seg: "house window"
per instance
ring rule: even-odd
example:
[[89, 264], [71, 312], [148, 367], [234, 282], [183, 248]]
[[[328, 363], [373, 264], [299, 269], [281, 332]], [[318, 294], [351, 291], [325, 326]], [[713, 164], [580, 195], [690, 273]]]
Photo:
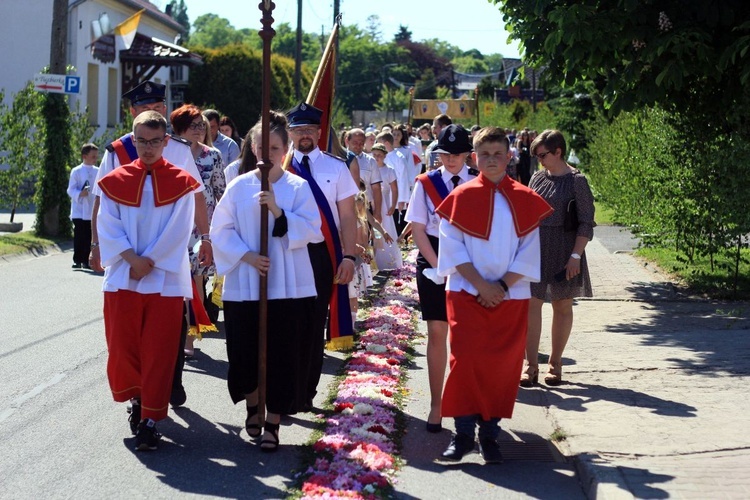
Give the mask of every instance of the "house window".
[[114, 68], [108, 68], [108, 87], [107, 122], [107, 127], [115, 127], [119, 120], [119, 109], [120, 101], [119, 94], [117, 90], [118, 84], [118, 71]]
[[88, 63], [87, 82], [87, 103], [89, 123], [93, 126], [98, 127], [99, 123], [98, 117], [99, 81], [99, 65]]

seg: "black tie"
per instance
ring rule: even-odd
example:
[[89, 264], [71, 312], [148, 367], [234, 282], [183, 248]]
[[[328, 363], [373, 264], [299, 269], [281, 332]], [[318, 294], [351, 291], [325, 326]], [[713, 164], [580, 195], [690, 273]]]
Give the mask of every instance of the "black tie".
[[311, 170], [309, 160], [309, 156], [305, 155], [304, 154], [302, 161], [302, 165], [306, 172], [311, 176]]
[[451, 179], [451, 180], [453, 184], [453, 189], [455, 189], [458, 185], [461, 179], [458, 175], [454, 175]]

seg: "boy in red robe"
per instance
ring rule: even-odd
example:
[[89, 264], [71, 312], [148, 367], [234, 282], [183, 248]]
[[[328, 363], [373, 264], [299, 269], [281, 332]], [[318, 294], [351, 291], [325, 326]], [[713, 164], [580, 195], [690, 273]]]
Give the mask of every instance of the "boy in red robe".
[[442, 416], [454, 416], [456, 433], [441, 460], [456, 463], [474, 449], [476, 428], [478, 423], [480, 450], [486, 463], [500, 463], [502, 458], [497, 441], [500, 418], [511, 418], [518, 387], [518, 374], [523, 363], [531, 282], [540, 280], [539, 222], [552, 213], [552, 209], [539, 195], [506, 175], [506, 167], [511, 157], [509, 142], [502, 129], [487, 126], [474, 136], [472, 157], [481, 173], [478, 177], [455, 188], [435, 210], [441, 218], [439, 239], [438, 274], [447, 277], [446, 302], [450, 336], [450, 370], [442, 398]]
[[155, 450], [161, 434], [156, 431], [155, 422], [166, 417], [181, 332], [181, 313], [184, 299], [192, 297], [192, 283], [186, 249], [192, 229], [195, 206], [193, 192], [200, 184], [188, 172], [166, 161], [162, 156], [166, 140], [166, 119], [156, 111], [146, 111], [136, 117], [133, 125], [134, 143], [140, 158], [111, 172], [98, 181], [102, 194], [97, 220], [101, 260], [106, 269], [103, 283], [105, 331], [108, 349], [107, 373], [114, 400], [118, 402], [134, 401], [134, 407], [138, 406], [141, 418], [135, 430], [137, 451]]

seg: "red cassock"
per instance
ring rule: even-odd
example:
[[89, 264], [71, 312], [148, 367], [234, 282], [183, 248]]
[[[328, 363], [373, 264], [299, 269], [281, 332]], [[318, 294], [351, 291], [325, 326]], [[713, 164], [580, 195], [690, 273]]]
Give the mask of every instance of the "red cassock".
[[[479, 414], [483, 420], [512, 417], [525, 350], [529, 299], [508, 299], [493, 308], [486, 308], [477, 303], [477, 297], [465, 291], [449, 291], [446, 295], [451, 351], [449, 375], [444, 389], [441, 414], [446, 418]], [[438, 208], [437, 213], [467, 237], [488, 240], [493, 231], [506, 231], [509, 237], [523, 238], [531, 234], [543, 219], [554, 211], [541, 197], [528, 188], [506, 176], [497, 185], [481, 176], [454, 189]], [[495, 197], [498, 192], [506, 199], [513, 221], [513, 227], [499, 227], [500, 223], [493, 224]], [[472, 261], [482, 257], [487, 258], [489, 254], [481, 256], [471, 255]], [[497, 265], [511, 267], [509, 261]]]

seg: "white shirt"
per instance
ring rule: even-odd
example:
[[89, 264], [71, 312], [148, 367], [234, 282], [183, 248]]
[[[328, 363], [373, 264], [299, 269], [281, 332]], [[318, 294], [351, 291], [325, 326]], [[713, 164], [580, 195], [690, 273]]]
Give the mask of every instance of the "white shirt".
[[[193, 194], [182, 195], [175, 203], [155, 208], [151, 176], [147, 175], [144, 185], [140, 208], [118, 204], [102, 192], [97, 222], [102, 265], [106, 268], [102, 288], [106, 292], [128, 290], [144, 294], [157, 293], [163, 296], [192, 298], [192, 280], [187, 248], [193, 225], [195, 203]], [[131, 267], [120, 254], [131, 247], [137, 255], [151, 258], [155, 263], [153, 270], [140, 280], [130, 279], [129, 274]]]
[[229, 164], [224, 170], [225, 181], [227, 185], [235, 178], [239, 175], [239, 168], [241, 161], [238, 159]]
[[[202, 178], [195, 163], [192, 152], [189, 146], [179, 141], [170, 139], [164, 148], [162, 155], [169, 162], [189, 172], [200, 184], [198, 188], [194, 192], [203, 192], [205, 188]], [[99, 169], [97, 177], [92, 190], [94, 195], [101, 197], [102, 192], [98, 185], [99, 180], [120, 165], [119, 159], [116, 153], [112, 153], [107, 149], [105, 149]]]
[[398, 203], [408, 203], [411, 195], [409, 179], [412, 170], [410, 167], [411, 159], [409, 159], [407, 164], [407, 159], [401, 151], [397, 149], [395, 149], [386, 155], [385, 162], [395, 170], [397, 176], [398, 192]]
[[374, 158], [363, 151], [360, 155], [355, 155], [358, 161], [360, 172], [360, 177], [365, 185], [367, 199], [372, 203], [374, 201], [374, 197], [372, 189], [372, 185], [382, 183], [381, 175]]
[[489, 239], [485, 240], [468, 235], [459, 230], [445, 219], [441, 219], [439, 229], [438, 275], [447, 277], [446, 290], [458, 292], [463, 290], [473, 295], [478, 295], [477, 289], [456, 270], [456, 266], [471, 262], [482, 277], [489, 281], [498, 281], [508, 272], [520, 273], [524, 277], [510, 286], [505, 299], [527, 299], [531, 297], [530, 283], [539, 281], [541, 276], [539, 228], [520, 238], [516, 233], [511, 211], [508, 202], [499, 192], [495, 191], [493, 218]]
[[[405, 216], [406, 221], [419, 223], [425, 225], [427, 234], [435, 237], [439, 237], [439, 218], [435, 211], [436, 208], [429, 197], [424, 190], [421, 182], [416, 182]], [[451, 180], [453, 175], [442, 166], [437, 170], [441, 172], [441, 177], [448, 190], [451, 191], [454, 186]], [[459, 185], [468, 181], [474, 178], [469, 172], [468, 166], [464, 165], [457, 175], [461, 178]]]
[[[337, 227], [340, 232], [340, 220], [337, 206], [337, 202], [356, 195], [359, 191], [344, 161], [323, 153], [317, 147], [308, 154], [312, 176], [327, 199]], [[295, 149], [294, 157], [301, 165], [304, 154]]]
[[[93, 207], [94, 195], [91, 194], [94, 187], [97, 176], [98, 168], [92, 165], [87, 165], [83, 163], [71, 170], [67, 192], [71, 199], [71, 204], [70, 219], [76, 219], [91, 220]], [[85, 185], [89, 185], [89, 195], [84, 197], [79, 197]]]
[[[269, 211], [269, 256], [271, 263], [268, 275], [268, 299], [300, 298], [316, 296], [315, 280], [306, 244], [314, 241], [321, 233], [320, 213], [309, 185], [303, 178], [285, 171], [281, 178], [272, 185], [277, 205], [285, 212], [289, 231], [282, 237], [272, 237], [275, 219]], [[256, 172], [249, 172], [238, 177], [229, 185], [214, 212], [210, 233], [214, 248], [214, 257], [218, 273], [225, 275], [222, 299], [230, 301], [259, 301], [259, 275], [256, 268], [241, 260], [248, 251], [260, 252], [260, 215], [261, 207], [258, 201], [260, 190], [260, 180]]]

